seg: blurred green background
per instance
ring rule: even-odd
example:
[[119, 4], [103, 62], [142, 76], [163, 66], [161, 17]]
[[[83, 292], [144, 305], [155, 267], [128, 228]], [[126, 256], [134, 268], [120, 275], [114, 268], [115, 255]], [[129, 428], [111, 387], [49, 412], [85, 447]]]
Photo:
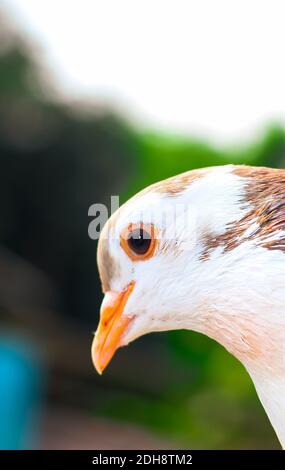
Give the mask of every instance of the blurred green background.
[[[269, 125], [263, 136], [240, 148], [215, 148], [208, 142], [161, 132], [144, 131], [110, 110], [88, 109], [61, 103], [50, 90], [51, 86], [39, 67], [32, 47], [10, 29], [6, 19], [0, 17], [0, 277], [0, 346], [0, 377], [2, 388], [12, 386], [2, 397], [0, 443], [1, 448], [171, 448], [278, 448], [278, 444], [248, 376], [243, 367], [220, 346], [206, 337], [186, 331], [148, 335], [118, 353], [102, 378], [93, 371], [90, 356], [92, 333], [96, 327], [102, 295], [96, 265], [96, 242], [88, 238], [88, 208], [97, 201], [110, 206], [110, 196], [119, 194], [121, 202], [148, 184], [193, 168], [231, 163], [241, 163], [285, 167], [285, 133], [281, 127]], [[18, 418], [14, 407], [22, 400]], [[10, 364], [16, 369], [12, 378]]]

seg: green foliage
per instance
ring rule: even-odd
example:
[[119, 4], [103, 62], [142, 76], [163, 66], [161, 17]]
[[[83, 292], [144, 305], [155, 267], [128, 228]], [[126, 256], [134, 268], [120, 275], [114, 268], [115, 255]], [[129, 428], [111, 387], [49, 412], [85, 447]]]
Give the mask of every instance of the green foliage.
[[252, 143], [238, 147], [224, 148], [216, 148], [208, 143], [190, 138], [159, 133], [142, 133], [134, 131], [133, 137], [134, 147], [135, 151], [133, 155], [136, 167], [136, 175], [129, 183], [123, 195], [125, 200], [139, 190], [154, 182], [161, 180], [192, 169], [204, 167], [230, 164], [247, 164], [249, 165], [281, 167], [285, 164], [285, 134], [283, 129], [277, 125], [271, 125], [268, 129], [263, 138], [258, 138]]

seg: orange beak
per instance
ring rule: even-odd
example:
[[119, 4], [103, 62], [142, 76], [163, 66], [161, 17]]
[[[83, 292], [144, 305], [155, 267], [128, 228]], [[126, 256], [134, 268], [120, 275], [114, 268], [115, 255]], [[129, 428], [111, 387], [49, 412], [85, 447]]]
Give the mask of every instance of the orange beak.
[[121, 346], [120, 342], [123, 334], [126, 330], [132, 319], [123, 315], [124, 308], [131, 293], [134, 287], [134, 282], [133, 282], [122, 292], [109, 291], [106, 293], [100, 311], [100, 320], [92, 345], [92, 349], [91, 351], [93, 363], [98, 373], [101, 374], [111, 360], [117, 349]]

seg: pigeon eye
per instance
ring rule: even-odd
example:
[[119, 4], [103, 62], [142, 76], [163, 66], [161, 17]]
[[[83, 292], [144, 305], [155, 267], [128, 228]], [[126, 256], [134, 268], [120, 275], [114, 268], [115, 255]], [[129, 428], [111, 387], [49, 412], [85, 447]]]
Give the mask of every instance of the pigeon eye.
[[153, 225], [147, 225], [140, 223], [138, 224], [130, 224], [122, 233], [120, 242], [122, 247], [128, 256], [133, 260], [142, 260], [149, 259], [154, 253], [155, 249], [157, 245], [157, 239], [155, 236], [155, 230]]
[[129, 233], [128, 238], [128, 244], [131, 250], [135, 252], [138, 255], [145, 255], [148, 251], [151, 244], [151, 240], [150, 236], [148, 232], [142, 229], [136, 229]]

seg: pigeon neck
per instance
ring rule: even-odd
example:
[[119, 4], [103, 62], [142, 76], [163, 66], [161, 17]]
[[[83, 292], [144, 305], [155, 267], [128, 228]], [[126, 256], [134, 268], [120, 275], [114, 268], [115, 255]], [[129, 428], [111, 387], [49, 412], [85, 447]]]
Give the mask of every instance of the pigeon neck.
[[258, 395], [261, 402], [274, 429], [283, 449], [285, 449], [285, 375], [276, 373], [272, 368], [271, 373], [264, 374], [263, 368], [261, 366], [260, 370], [248, 370], [256, 389]]

